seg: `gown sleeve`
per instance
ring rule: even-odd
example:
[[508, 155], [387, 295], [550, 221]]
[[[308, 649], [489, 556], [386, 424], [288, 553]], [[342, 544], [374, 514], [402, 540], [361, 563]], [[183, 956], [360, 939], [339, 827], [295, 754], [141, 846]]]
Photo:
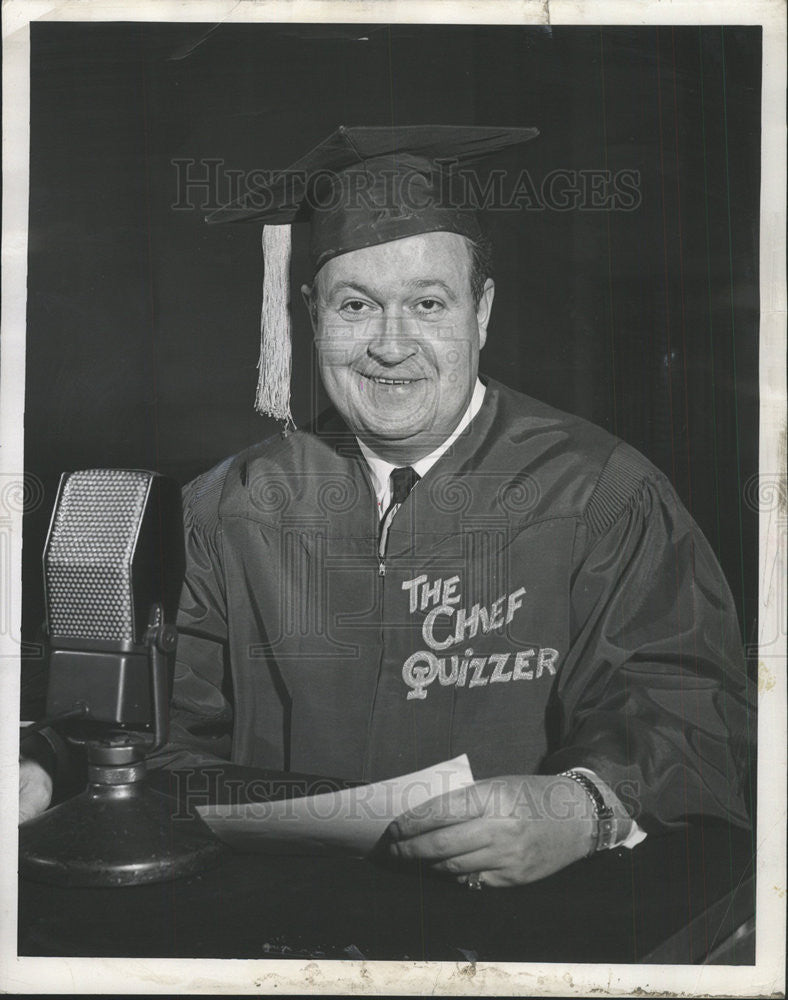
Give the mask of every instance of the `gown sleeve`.
[[186, 567], [177, 620], [178, 638], [170, 711], [169, 738], [164, 748], [148, 758], [149, 766], [176, 768], [226, 762], [230, 759], [233, 717], [231, 697], [227, 687], [230, 675], [227, 659], [227, 615], [221, 563], [221, 530], [218, 515], [218, 503], [228, 462], [183, 488], [183, 496]]
[[669, 482], [628, 446], [619, 444], [601, 475], [577, 538], [570, 590], [573, 642], [556, 689], [553, 710], [557, 718], [557, 747], [542, 763], [545, 774], [583, 765], [598, 774], [613, 790], [643, 830], [657, 832], [679, 826], [690, 816], [720, 818], [745, 827], [749, 825], [747, 797], [756, 728], [754, 697], [747, 673], [736, 613], [730, 591], [708, 542], [678, 499]]

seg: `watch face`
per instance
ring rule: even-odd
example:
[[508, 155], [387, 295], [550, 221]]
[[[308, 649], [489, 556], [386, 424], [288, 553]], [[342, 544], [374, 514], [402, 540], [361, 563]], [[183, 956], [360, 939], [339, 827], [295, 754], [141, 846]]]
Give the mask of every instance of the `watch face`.
[[598, 817], [598, 824], [597, 841], [595, 851], [600, 851], [608, 849], [614, 846], [615, 842], [615, 834], [617, 826], [616, 822], [612, 817], [612, 812], [609, 807], [605, 807], [609, 815]]

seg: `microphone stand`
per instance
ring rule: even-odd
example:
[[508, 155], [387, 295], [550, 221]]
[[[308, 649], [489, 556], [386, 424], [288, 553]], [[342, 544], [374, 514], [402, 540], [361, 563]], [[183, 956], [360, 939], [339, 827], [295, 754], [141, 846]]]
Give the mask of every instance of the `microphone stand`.
[[83, 792], [19, 826], [21, 875], [34, 880], [69, 886], [122, 886], [169, 880], [200, 872], [217, 862], [223, 849], [197, 817], [172, 818], [174, 800], [150, 788], [146, 782], [146, 755], [165, 745], [168, 731], [168, 689], [166, 657], [175, 650], [178, 636], [174, 627], [164, 623], [161, 605], [153, 605], [144, 639], [151, 669], [154, 732], [153, 743], [142, 733], [110, 733], [106, 738], [87, 740], [88, 786]]

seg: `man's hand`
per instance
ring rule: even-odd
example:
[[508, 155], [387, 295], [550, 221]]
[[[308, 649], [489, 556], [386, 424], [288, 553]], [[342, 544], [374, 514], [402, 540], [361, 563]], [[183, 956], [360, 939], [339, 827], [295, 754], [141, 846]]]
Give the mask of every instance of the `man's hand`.
[[593, 808], [587, 795], [575, 781], [559, 776], [521, 776], [513, 775], [486, 780], [434, 798], [399, 816], [388, 828], [389, 852], [401, 860], [422, 860], [437, 870], [458, 876], [464, 882], [470, 873], [482, 873], [485, 885], [500, 887], [524, 884], [547, 876], [587, 855], [593, 845], [595, 830]]
[[19, 824], [33, 818], [46, 810], [52, 800], [52, 780], [49, 775], [37, 762], [23, 758], [20, 762], [19, 775]]

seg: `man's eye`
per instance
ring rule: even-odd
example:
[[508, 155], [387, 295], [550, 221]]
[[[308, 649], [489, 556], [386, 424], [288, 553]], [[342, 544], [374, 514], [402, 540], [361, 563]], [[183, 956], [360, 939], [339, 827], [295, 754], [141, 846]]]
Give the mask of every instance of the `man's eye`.
[[425, 298], [417, 302], [415, 308], [417, 312], [423, 315], [436, 315], [442, 311], [444, 307], [443, 303], [439, 300], [432, 298]]
[[370, 308], [369, 304], [361, 300], [347, 300], [340, 305], [339, 312], [350, 316], [358, 316], [365, 315]]

